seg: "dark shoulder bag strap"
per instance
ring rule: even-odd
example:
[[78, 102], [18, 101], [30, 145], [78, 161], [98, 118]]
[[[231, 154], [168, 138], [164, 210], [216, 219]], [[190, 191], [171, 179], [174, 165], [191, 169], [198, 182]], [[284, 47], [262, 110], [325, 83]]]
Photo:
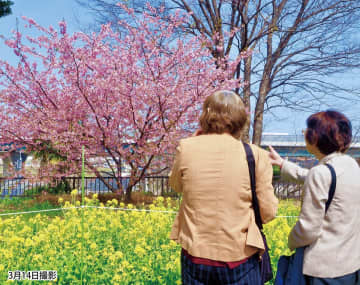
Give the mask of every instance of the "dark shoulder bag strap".
[[250, 179], [252, 195], [252, 203], [255, 214], [255, 219], [256, 223], [260, 230], [264, 229], [263, 228], [260, 212], [258, 201], [256, 193], [255, 164], [255, 160], [251, 148], [247, 143], [243, 142], [244, 148], [245, 149], [248, 166]]
[[328, 199], [325, 206], [325, 211], [326, 213], [328, 209], [334, 196], [336, 187], [336, 174], [334, 168], [329, 164], [325, 164], [329, 169], [331, 173], [331, 183], [329, 192], [328, 197]]

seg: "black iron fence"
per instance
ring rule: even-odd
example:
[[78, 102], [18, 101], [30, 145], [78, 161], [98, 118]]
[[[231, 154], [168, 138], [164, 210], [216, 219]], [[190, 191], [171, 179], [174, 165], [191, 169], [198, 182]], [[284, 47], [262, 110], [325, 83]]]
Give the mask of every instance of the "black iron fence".
[[[34, 181], [26, 178], [0, 178], [0, 197], [9, 196], [32, 196], [42, 191], [49, 190], [53, 193], [69, 192], [73, 189], [81, 190], [81, 177], [65, 177], [61, 178], [51, 179], [51, 182]], [[168, 183], [168, 176], [152, 176], [150, 177], [145, 177], [133, 187], [133, 191], [139, 191], [148, 193], [157, 196], [171, 195], [173, 192]], [[104, 177], [100, 179], [96, 177], [84, 177], [84, 186], [86, 193], [108, 193], [112, 192], [112, 189], [119, 189], [116, 178], [112, 177]], [[130, 181], [130, 177], [121, 177], [120, 182], [123, 189], [126, 189]]]
[[21, 178], [0, 178], [0, 197], [9, 196], [22, 196], [29, 195], [31, 190], [36, 189], [43, 187], [47, 187], [48, 183]]
[[[51, 183], [47, 182], [35, 181], [24, 178], [0, 178], [0, 197], [11, 196], [32, 196], [40, 192], [51, 188], [51, 192], [55, 193], [64, 192], [69, 192], [73, 189], [81, 190], [81, 177], [64, 177], [57, 179], [53, 179]], [[138, 184], [133, 187], [134, 192], [138, 191], [151, 194], [157, 196], [169, 196], [176, 195], [169, 185], [167, 176], [153, 176], [149, 177], [144, 177]], [[110, 177], [105, 177], [101, 179], [94, 177], [84, 177], [84, 186], [86, 193], [99, 193], [97, 194], [113, 192], [110, 189], [118, 189], [116, 178]], [[273, 184], [276, 195], [281, 199], [292, 198], [298, 199], [301, 197], [302, 185], [283, 181], [278, 177], [274, 177]], [[129, 183], [129, 177], [124, 177], [119, 180], [125, 190], [128, 185]]]

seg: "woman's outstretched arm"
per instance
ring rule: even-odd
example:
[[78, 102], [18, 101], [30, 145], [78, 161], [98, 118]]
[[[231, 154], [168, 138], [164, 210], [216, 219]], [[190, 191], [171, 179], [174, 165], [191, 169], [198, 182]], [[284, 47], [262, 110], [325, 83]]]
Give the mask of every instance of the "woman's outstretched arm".
[[281, 169], [281, 175], [285, 180], [294, 181], [300, 183], [304, 183], [305, 179], [309, 172], [309, 170], [305, 168], [303, 168], [292, 162], [286, 160], [282, 158], [281, 157], [272, 147], [273, 146], [269, 146], [270, 150], [269, 155], [271, 164], [279, 166]]

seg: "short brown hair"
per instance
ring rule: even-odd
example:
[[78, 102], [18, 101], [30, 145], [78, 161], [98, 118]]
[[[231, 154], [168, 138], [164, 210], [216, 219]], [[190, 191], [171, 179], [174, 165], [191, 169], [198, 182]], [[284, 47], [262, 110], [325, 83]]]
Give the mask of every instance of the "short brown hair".
[[240, 137], [242, 129], [247, 121], [248, 116], [243, 103], [240, 97], [235, 93], [231, 91], [220, 90], [207, 97], [203, 105], [203, 109], [202, 113], [200, 117], [200, 125], [203, 133], [214, 133], [221, 134], [226, 132], [230, 133], [233, 137], [238, 138]]
[[307, 129], [305, 137], [307, 141], [311, 144], [316, 146], [320, 151], [322, 153], [326, 155], [336, 151], [345, 152], [349, 148], [352, 138], [352, 127], [351, 123], [347, 117], [343, 114], [339, 112], [332, 110], [328, 110], [312, 114], [307, 120]]

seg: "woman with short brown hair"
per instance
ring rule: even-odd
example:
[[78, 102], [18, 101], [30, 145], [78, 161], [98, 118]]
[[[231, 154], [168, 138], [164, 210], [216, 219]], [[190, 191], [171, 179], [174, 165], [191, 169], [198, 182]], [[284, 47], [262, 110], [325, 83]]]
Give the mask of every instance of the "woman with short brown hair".
[[[243, 103], [239, 96], [233, 92], [222, 90], [215, 93], [206, 98], [200, 118], [201, 129], [192, 137], [180, 140], [169, 181], [171, 186], [174, 190], [183, 194], [179, 212], [175, 219], [170, 237], [181, 245], [181, 267], [183, 284], [243, 284], [260, 285], [259, 256], [264, 250], [264, 243], [259, 229], [256, 224], [252, 204], [252, 198], [248, 166], [245, 151], [242, 143], [239, 139], [248, 116]], [[272, 184], [272, 169], [267, 152], [256, 146], [250, 145], [255, 158], [256, 190], [263, 224], [271, 221], [276, 215], [278, 201], [274, 195]]]
[[240, 138], [241, 132], [248, 119], [248, 116], [243, 103], [239, 96], [230, 91], [218, 91], [207, 97], [203, 105], [203, 111], [200, 117], [200, 125], [201, 129], [204, 134], [213, 133], [220, 134], [227, 133], [238, 139]]
[[[304, 133], [307, 150], [319, 160], [319, 164], [309, 170], [302, 168], [291, 162], [284, 160], [271, 148], [270, 156], [272, 163], [281, 167], [281, 173], [283, 177], [304, 183], [303, 198], [300, 216], [289, 236], [289, 248], [293, 249], [306, 246], [303, 263], [303, 274], [306, 275], [307, 284], [314, 285], [360, 285], [360, 212], [359, 208], [360, 202], [360, 169], [356, 161], [345, 153], [350, 145], [352, 137], [352, 129], [350, 121], [342, 113], [332, 110], [312, 114], [307, 120], [307, 128]], [[326, 212], [326, 205], [329, 198], [329, 189], [332, 181], [336, 182], [335, 193]], [[337, 178], [333, 179], [329, 169], [334, 169]]]

